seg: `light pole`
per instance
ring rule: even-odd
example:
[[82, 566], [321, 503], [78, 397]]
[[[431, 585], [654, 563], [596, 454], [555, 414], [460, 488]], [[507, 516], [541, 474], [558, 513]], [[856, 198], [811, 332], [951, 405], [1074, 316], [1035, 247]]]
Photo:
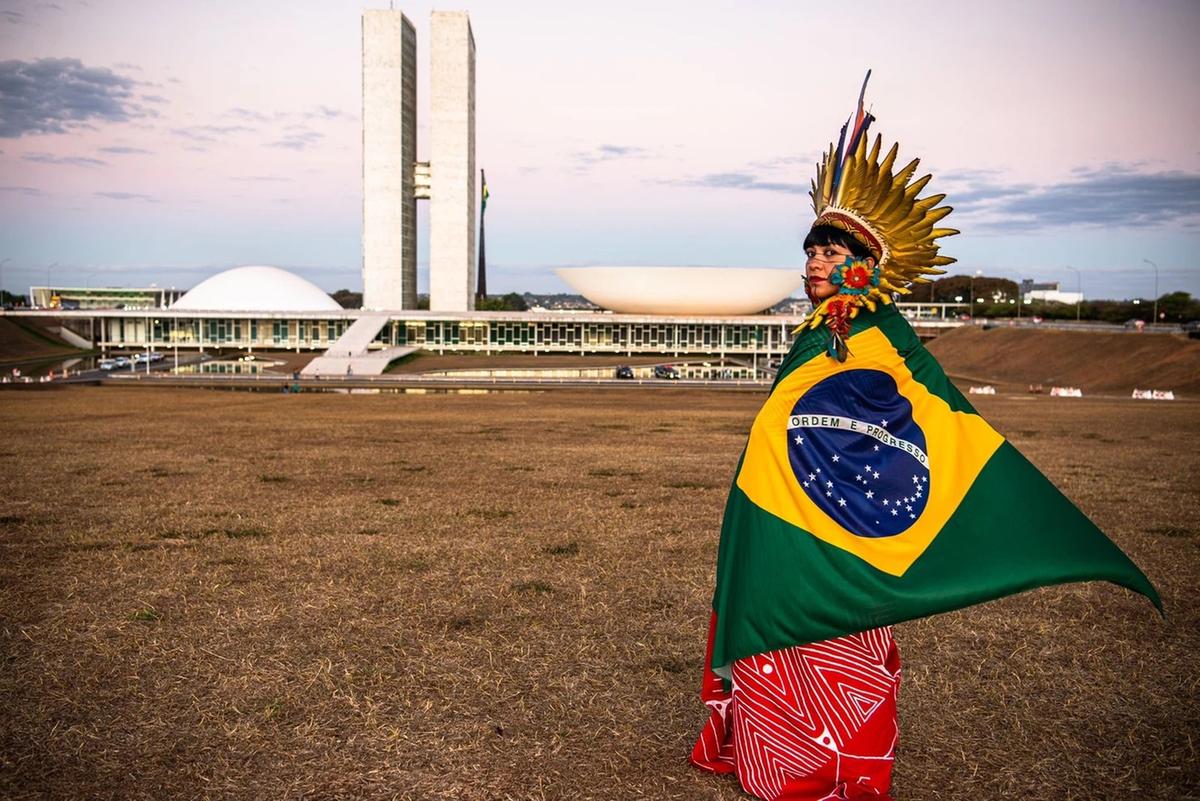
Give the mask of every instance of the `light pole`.
[[58, 262], [55, 262], [47, 266], [46, 290], [47, 294], [47, 306], [53, 294], [51, 287], [51, 273], [52, 269], [58, 266]]
[[982, 275], [982, 270], [977, 269], [970, 278], [970, 307], [973, 314], [975, 300], [974, 291], [974, 282], [975, 278]]
[[12, 259], [8, 258], [5, 258], [2, 260], [0, 260], [0, 307], [4, 306], [3, 305], [3, 265]]
[[1153, 261], [1149, 259], [1143, 259], [1143, 261], [1151, 265], [1154, 269], [1155, 274], [1154, 297], [1154, 311], [1153, 324], [1157, 325], [1158, 321], [1158, 265]]
[[1076, 303], [1077, 311], [1077, 324], [1080, 320], [1080, 308], [1083, 295], [1082, 290], [1082, 284], [1081, 271], [1069, 265], [1064, 265], [1067, 269], [1076, 273], [1077, 277], [1077, 293], [1078, 295]]

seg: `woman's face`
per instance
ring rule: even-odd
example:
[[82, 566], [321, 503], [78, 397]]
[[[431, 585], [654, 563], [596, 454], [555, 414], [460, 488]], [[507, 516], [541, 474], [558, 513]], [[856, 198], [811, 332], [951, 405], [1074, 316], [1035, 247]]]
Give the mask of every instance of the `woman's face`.
[[[829, 244], [825, 245], [814, 245], [806, 250], [806, 271], [808, 294], [814, 303], [819, 302], [837, 293], [841, 287], [829, 281], [831, 273], [853, 255], [849, 249], [841, 245]], [[872, 268], [876, 262], [873, 258], [867, 258], [866, 263]]]

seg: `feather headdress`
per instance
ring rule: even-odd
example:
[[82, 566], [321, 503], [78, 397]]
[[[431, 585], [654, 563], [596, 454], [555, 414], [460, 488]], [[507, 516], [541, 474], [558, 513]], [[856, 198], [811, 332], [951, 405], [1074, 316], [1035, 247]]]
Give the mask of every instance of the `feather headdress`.
[[[935, 227], [953, 208], [940, 204], [945, 194], [917, 197], [933, 176], [929, 175], [913, 180], [920, 159], [915, 159], [893, 173], [899, 144], [893, 144], [881, 161], [882, 139], [878, 134], [869, 150], [867, 132], [874, 118], [863, 106], [869, 70], [859, 95], [856, 111], [842, 128], [837, 145], [831, 145], [823, 164], [819, 164], [810, 195], [816, 217], [813, 227], [825, 225], [845, 231], [869, 250], [877, 262], [867, 285], [854, 286], [858, 281], [844, 281], [845, 271], [830, 279], [843, 287], [839, 293], [819, 304], [801, 327], [815, 327], [825, 320], [835, 338], [829, 352], [844, 361], [844, 342], [838, 342], [848, 329], [848, 323], [863, 305], [873, 311], [878, 303], [891, 303], [893, 294], [908, 294], [912, 284], [929, 282], [927, 275], [944, 273], [938, 268], [954, 263], [955, 259], [939, 255], [937, 239], [959, 233], [956, 229]], [[843, 267], [852, 269], [856, 266], [849, 262]]]

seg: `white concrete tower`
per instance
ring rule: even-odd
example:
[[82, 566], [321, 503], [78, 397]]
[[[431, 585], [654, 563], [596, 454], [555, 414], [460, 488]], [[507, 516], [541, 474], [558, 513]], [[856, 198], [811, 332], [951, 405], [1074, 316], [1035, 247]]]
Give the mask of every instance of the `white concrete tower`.
[[475, 45], [468, 15], [464, 12], [435, 12], [431, 20], [430, 213], [430, 309], [440, 311], [461, 311], [474, 309], [476, 228], [475, 109]]
[[415, 309], [417, 305], [415, 161], [416, 157], [416, 36], [414, 26], [401, 12], [389, 10], [365, 10], [362, 19], [363, 125], [363, 308], [380, 310]]

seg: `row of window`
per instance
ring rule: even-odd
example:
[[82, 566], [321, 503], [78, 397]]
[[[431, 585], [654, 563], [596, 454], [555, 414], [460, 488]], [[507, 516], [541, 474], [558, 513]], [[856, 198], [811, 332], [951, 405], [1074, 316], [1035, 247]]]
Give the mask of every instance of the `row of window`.
[[770, 325], [669, 324], [665, 323], [521, 322], [394, 321], [375, 338], [377, 342], [394, 346], [453, 347], [463, 345], [488, 346], [498, 348], [525, 347], [529, 348], [636, 349], [758, 349], [764, 347], [782, 349], [791, 336], [785, 327]]
[[[791, 338], [787, 327], [774, 323], [751, 325], [592, 322], [574, 321], [414, 321], [394, 320], [380, 331], [374, 342], [390, 346], [416, 346], [434, 348], [490, 348], [499, 349], [608, 350], [779, 351], [787, 348]], [[327, 347], [342, 335], [353, 320], [248, 320], [227, 318], [181, 319], [164, 317], [155, 319], [119, 318], [105, 320], [108, 344], [271, 346], [280, 348]]]
[[[221, 318], [200, 320], [192, 319], [158, 318], [150, 322], [150, 342], [156, 344], [268, 344], [285, 347], [317, 345], [328, 345], [337, 340], [351, 323], [345, 320], [315, 321], [301, 320], [297, 321], [279, 320], [268, 321]], [[109, 340], [118, 342], [141, 341], [142, 320], [118, 318], [109, 322]], [[271, 339], [266, 340], [269, 330]]]

